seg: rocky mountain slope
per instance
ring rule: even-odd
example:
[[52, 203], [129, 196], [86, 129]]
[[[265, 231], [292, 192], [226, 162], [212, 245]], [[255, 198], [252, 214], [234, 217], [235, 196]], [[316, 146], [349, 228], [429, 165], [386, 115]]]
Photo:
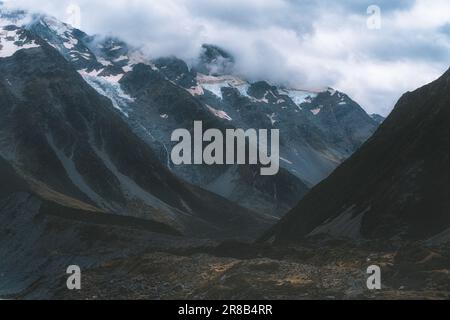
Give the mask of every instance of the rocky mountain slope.
[[437, 80], [413, 92], [408, 92], [400, 99], [392, 113], [370, 140], [357, 152], [328, 178], [311, 191], [281, 222], [265, 235], [264, 239], [277, 242], [286, 242], [297, 241], [305, 237], [324, 234], [335, 237], [396, 239], [396, 238], [429, 240], [431, 242], [448, 241], [450, 237], [450, 200], [448, 196], [450, 189], [449, 152], [450, 134], [450, 70]]
[[108, 213], [88, 203], [53, 190], [12, 165], [0, 156], [0, 177], [3, 182], [0, 187], [0, 297], [45, 298], [52, 289], [61, 285], [57, 275], [63, 274], [69, 265], [75, 264], [83, 268], [96, 265], [101, 261], [114, 257], [125, 257], [130, 254], [136, 254], [151, 247], [186, 246], [195, 244], [194, 240], [186, 239], [176, 230], [164, 224], [152, 221]]
[[[89, 86], [75, 69], [52, 47], [26, 30], [15, 28], [14, 32], [21, 38], [20, 42], [8, 35], [2, 38], [2, 46], [12, 41], [18, 50], [0, 59], [0, 111], [2, 115], [0, 122], [0, 153], [4, 159], [18, 168], [37, 183], [57, 192], [94, 206], [105, 212], [146, 219], [165, 224], [187, 235], [250, 236], [268, 224], [270, 220], [232, 203], [216, 195], [182, 181], [161, 164], [158, 157], [150, 147], [134, 133], [113, 106], [111, 101]], [[236, 225], [243, 228], [238, 232]]]

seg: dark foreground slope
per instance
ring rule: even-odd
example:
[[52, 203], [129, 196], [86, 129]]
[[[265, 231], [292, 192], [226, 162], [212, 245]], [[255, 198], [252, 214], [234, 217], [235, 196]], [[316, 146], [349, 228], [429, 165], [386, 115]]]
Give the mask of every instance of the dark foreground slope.
[[315, 188], [276, 226], [264, 236], [264, 240], [279, 242], [297, 241], [309, 235], [327, 234], [338, 237], [363, 238], [384, 238], [427, 239], [433, 237], [437, 240], [448, 239], [450, 223], [450, 80], [450, 69], [439, 79], [413, 92], [407, 93], [401, 98], [390, 116], [375, 134], [361, 149], [342, 165], [327, 179]]
[[141, 250], [143, 246], [154, 246], [163, 241], [167, 244], [172, 242], [189, 243], [185, 240], [181, 241], [177, 231], [160, 223], [128, 217], [108, 214], [93, 206], [54, 191], [24, 176], [0, 156], [0, 177], [2, 182], [0, 186], [0, 296], [23, 295], [31, 294], [35, 297], [46, 297], [53, 286], [59, 285], [57, 275], [63, 274], [68, 265], [76, 264], [82, 267], [93, 266], [106, 257], [123, 256]]

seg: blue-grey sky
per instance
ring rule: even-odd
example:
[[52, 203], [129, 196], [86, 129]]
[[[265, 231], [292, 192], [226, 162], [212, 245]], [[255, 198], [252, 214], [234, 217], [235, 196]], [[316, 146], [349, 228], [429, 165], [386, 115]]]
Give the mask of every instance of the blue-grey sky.
[[[117, 0], [110, 1], [102, 0], [8, 0], [9, 4], [47, 13], [66, 21], [74, 21], [67, 8], [70, 4], [79, 6], [81, 10], [81, 29], [91, 34], [112, 34], [121, 37], [135, 45], [143, 46], [148, 54], [153, 57], [171, 54], [187, 59], [197, 57], [201, 43], [215, 43], [235, 54], [239, 72], [252, 80], [266, 79], [274, 83], [309, 89], [320, 89], [329, 85], [347, 93], [358, 102], [370, 113], [388, 114], [401, 94], [432, 81], [450, 67], [450, 0], [368, 0], [327, 1], [321, 0]], [[380, 28], [368, 28], [367, 21], [372, 26], [377, 25], [376, 15], [366, 13], [371, 4], [380, 7]]]

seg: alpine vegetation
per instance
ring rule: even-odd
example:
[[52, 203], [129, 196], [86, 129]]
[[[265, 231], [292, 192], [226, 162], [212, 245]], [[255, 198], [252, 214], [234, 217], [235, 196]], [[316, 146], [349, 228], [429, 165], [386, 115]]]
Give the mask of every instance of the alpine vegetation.
[[[270, 129], [270, 136], [267, 129], [249, 129], [245, 131], [242, 129], [226, 129], [225, 138], [222, 131], [218, 129], [208, 129], [203, 134], [203, 126], [202, 121], [194, 121], [193, 138], [190, 131], [186, 129], [177, 129], [172, 133], [171, 138], [172, 142], [178, 142], [172, 150], [171, 155], [172, 162], [176, 165], [188, 165], [192, 164], [197, 165], [235, 165], [254, 165], [261, 164], [260, 174], [263, 176], [269, 176], [276, 175], [279, 171], [280, 166], [279, 141], [279, 129]], [[268, 145], [269, 139], [270, 138], [270, 151]], [[210, 143], [204, 147], [205, 142]]]

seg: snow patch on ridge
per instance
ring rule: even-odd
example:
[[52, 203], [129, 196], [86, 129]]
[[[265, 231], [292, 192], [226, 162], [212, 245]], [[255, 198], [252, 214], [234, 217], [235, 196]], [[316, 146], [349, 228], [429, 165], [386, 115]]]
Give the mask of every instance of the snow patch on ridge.
[[272, 126], [273, 125], [278, 121], [274, 118], [277, 116], [276, 113], [271, 113], [273, 114], [267, 115], [267, 116], [271, 122]]
[[134, 103], [135, 99], [128, 95], [123, 91], [119, 82], [120, 79], [123, 75], [105, 77], [97, 76], [101, 71], [86, 72], [86, 70], [82, 70], [78, 72], [91, 87], [92, 87], [100, 94], [110, 99], [114, 107], [127, 117], [129, 117], [127, 110], [130, 109], [130, 103]]
[[200, 96], [204, 95], [204, 91], [202, 87], [200, 86], [196, 86], [192, 87], [188, 89], [185, 89], [193, 96]]
[[224, 111], [215, 109], [208, 105], [207, 106], [211, 113], [213, 113], [216, 117], [230, 121], [234, 120]]
[[316, 97], [317, 95], [318, 94], [310, 91], [301, 90], [297, 89], [280, 89], [278, 94], [284, 94], [288, 96], [301, 110], [300, 105], [304, 103], [310, 103], [312, 99]]
[[247, 92], [250, 86], [249, 83], [237, 77], [231, 76], [211, 76], [202, 74], [198, 74], [197, 79], [199, 86], [203, 89], [208, 91], [212, 93], [216, 96], [221, 100], [223, 99], [222, 92], [222, 88], [234, 88], [238, 90], [241, 96], [249, 98], [254, 99], [253, 97], [249, 96]]
[[20, 29], [14, 30], [6, 30], [2, 29], [4, 30], [0, 30], [0, 58], [4, 58], [9, 57], [13, 55], [18, 51], [24, 49], [28, 49], [40, 47], [34, 40], [26, 42], [26, 37]]
[[317, 115], [321, 112], [321, 108], [315, 108], [317, 109], [312, 109], [311, 112], [313, 115]]

